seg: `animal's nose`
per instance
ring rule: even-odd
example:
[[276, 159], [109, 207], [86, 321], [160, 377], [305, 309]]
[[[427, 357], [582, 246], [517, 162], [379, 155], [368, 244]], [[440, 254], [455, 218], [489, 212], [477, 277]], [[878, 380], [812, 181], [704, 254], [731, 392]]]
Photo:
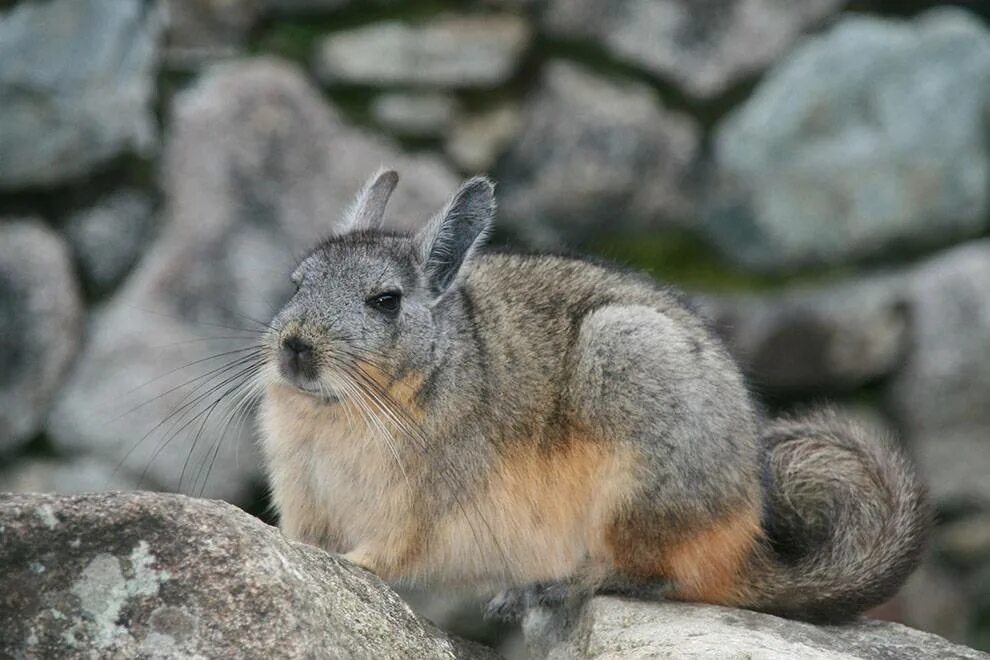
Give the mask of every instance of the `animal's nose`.
[[302, 376], [311, 379], [315, 374], [312, 345], [296, 336], [290, 336], [282, 340], [280, 360], [286, 375], [292, 377]]

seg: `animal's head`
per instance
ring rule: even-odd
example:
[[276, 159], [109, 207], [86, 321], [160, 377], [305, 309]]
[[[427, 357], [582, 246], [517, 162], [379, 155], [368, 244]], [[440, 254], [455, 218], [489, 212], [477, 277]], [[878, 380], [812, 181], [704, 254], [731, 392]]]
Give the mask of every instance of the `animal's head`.
[[489, 232], [495, 211], [494, 186], [487, 178], [476, 177], [465, 182], [445, 206], [417, 233], [395, 233], [381, 228], [386, 204], [399, 179], [395, 171], [382, 171], [370, 178], [346, 215], [340, 232], [318, 245], [298, 266], [291, 277], [298, 290], [273, 319], [268, 337], [268, 373], [275, 380], [328, 400], [351, 398], [367, 380], [391, 379], [411, 370], [422, 370], [429, 364], [439, 331], [436, 316], [438, 305], [463, 275], [463, 266]]

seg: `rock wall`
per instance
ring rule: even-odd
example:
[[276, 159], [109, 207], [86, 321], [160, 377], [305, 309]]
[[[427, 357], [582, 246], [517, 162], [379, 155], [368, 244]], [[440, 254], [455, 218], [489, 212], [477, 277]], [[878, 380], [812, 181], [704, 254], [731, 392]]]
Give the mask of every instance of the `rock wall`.
[[489, 172], [499, 181], [499, 241], [543, 248], [577, 248], [639, 268], [687, 289], [712, 318], [772, 412], [808, 404], [826, 395], [897, 431], [928, 477], [941, 517], [929, 563], [880, 614], [990, 649], [990, 171], [986, 117], [990, 116], [990, 9], [975, 1], [953, 9], [933, 0], [887, 3], [861, 0], [785, 3], [768, 0], [507, 0], [364, 2], [353, 0], [15, 0], [0, 8], [0, 490], [79, 491], [137, 487], [219, 497], [261, 514], [266, 504], [251, 428], [250, 355], [265, 322], [287, 294], [290, 267], [314, 239], [327, 232], [369, 170], [388, 163], [403, 175], [388, 220], [395, 226], [416, 227], [468, 173]]

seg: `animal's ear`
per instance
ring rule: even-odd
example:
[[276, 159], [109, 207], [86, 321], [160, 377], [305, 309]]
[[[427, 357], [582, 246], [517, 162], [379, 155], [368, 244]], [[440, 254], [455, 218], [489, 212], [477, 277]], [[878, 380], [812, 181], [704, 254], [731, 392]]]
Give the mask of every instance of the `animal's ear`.
[[447, 289], [455, 279], [462, 265], [472, 252], [483, 243], [492, 225], [496, 207], [493, 182], [484, 177], [474, 177], [464, 183], [442, 209], [417, 235], [420, 259], [432, 289], [439, 293]]
[[398, 175], [394, 170], [381, 169], [369, 178], [345, 215], [342, 225], [342, 232], [357, 230], [377, 229], [381, 227], [386, 206], [390, 197], [398, 182]]

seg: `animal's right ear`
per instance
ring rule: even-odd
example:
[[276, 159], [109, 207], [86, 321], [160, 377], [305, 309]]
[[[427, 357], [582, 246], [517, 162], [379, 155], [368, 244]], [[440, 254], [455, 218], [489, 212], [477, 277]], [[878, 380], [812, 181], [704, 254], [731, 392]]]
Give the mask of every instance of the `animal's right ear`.
[[382, 225], [384, 214], [388, 201], [398, 182], [398, 174], [393, 170], [382, 168], [369, 178], [345, 215], [341, 228], [341, 233], [358, 230], [379, 229]]

